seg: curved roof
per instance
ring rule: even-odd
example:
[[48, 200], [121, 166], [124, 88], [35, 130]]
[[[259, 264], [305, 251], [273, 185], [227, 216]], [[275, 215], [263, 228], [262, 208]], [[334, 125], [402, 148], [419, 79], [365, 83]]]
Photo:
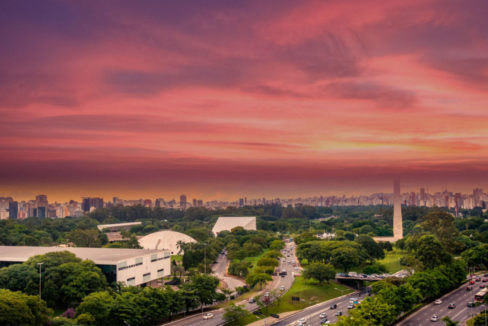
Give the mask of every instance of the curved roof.
[[164, 230], [165, 231], [160, 231], [149, 234], [143, 237], [138, 240], [140, 245], [145, 249], [166, 249], [170, 250], [172, 255], [175, 255], [179, 253], [180, 249], [178, 245], [179, 241], [186, 243], [194, 243], [197, 241], [189, 236], [185, 234], [176, 231]]

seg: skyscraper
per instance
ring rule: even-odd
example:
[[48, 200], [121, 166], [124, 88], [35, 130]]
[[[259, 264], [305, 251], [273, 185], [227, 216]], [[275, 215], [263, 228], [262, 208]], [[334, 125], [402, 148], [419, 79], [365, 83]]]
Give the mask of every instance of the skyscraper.
[[186, 209], [187, 201], [187, 199], [186, 194], [185, 196], [184, 194], [180, 196], [180, 208], [182, 209]]
[[394, 182], [394, 186], [393, 201], [394, 205], [393, 220], [393, 227], [394, 239], [397, 240], [403, 238], [402, 212], [401, 201], [400, 182], [397, 178]]
[[103, 198], [99, 198], [97, 197], [93, 198], [89, 197], [84, 197], [82, 203], [82, 207], [83, 211], [88, 212], [92, 209], [90, 208], [93, 207], [96, 209], [103, 208], [104, 204]]
[[9, 217], [13, 219], [17, 219], [18, 217], [18, 202], [16, 201], [13, 201], [9, 202]]

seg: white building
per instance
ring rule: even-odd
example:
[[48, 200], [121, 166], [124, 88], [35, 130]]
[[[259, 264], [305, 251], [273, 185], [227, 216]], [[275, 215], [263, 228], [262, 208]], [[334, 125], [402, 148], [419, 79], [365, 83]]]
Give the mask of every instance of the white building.
[[126, 249], [110, 248], [81, 248], [69, 247], [65, 248], [59, 247], [10, 246], [0, 246], [0, 267], [14, 263], [21, 263], [27, 261], [31, 256], [42, 255], [51, 252], [68, 251], [74, 254], [83, 260], [87, 259], [93, 261], [104, 273], [109, 283], [116, 281], [124, 283], [127, 285], [141, 285], [163, 277], [169, 275], [171, 266], [170, 257], [170, 252], [166, 250]]
[[236, 227], [242, 227], [246, 230], [256, 230], [256, 216], [248, 216], [246, 217], [219, 217], [217, 221], [212, 230], [215, 235], [223, 231], [230, 231]]
[[197, 241], [191, 237], [187, 235], [182, 233], [169, 230], [163, 230], [165, 231], [160, 231], [149, 234], [143, 237], [138, 240], [141, 247], [145, 249], [158, 249], [160, 250], [165, 249], [170, 251], [171, 255], [178, 255], [181, 249], [179, 243], [196, 243]]

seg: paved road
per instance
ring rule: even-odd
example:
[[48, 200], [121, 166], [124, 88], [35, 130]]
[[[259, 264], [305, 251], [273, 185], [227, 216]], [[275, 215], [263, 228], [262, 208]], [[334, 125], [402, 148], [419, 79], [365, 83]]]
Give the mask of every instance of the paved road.
[[[479, 286], [481, 282], [477, 282], [473, 287], [474, 287], [472, 291], [466, 291], [467, 283], [457, 289], [447, 294], [441, 298], [442, 304], [436, 306], [433, 302], [399, 323], [396, 325], [403, 326], [416, 326], [435, 325], [437, 322], [431, 322], [430, 319], [435, 313], [441, 320], [444, 316], [448, 316], [453, 320], [463, 322], [484, 309], [481, 307], [467, 308], [467, 302], [474, 301], [474, 295], [480, 290]], [[456, 309], [448, 309], [449, 303], [456, 303]], [[441, 325], [445, 324], [440, 320], [437, 324]]]
[[220, 254], [219, 255], [216, 259], [217, 263], [212, 265], [212, 269], [213, 273], [227, 285], [230, 290], [234, 291], [236, 287], [241, 287], [245, 285], [245, 282], [244, 282], [240, 279], [234, 277], [226, 276], [226, 272], [227, 266], [229, 262], [226, 255]]
[[[297, 324], [298, 320], [304, 318], [306, 321], [307, 326], [319, 326], [321, 321], [319, 317], [320, 313], [326, 313], [328, 319], [330, 323], [334, 323], [337, 321], [337, 317], [334, 315], [338, 312], [342, 312], [343, 314], [347, 314], [347, 306], [349, 305], [349, 301], [351, 297], [359, 298], [360, 300], [364, 299], [364, 294], [360, 296], [359, 292], [355, 292], [350, 294], [321, 303], [307, 308], [291, 316], [284, 318], [277, 323], [273, 324], [273, 326], [280, 326], [293, 325]], [[331, 304], [337, 304], [337, 309], [330, 309]]]
[[[286, 269], [287, 275], [284, 277], [277, 276], [273, 277], [273, 281], [264, 288], [262, 292], [277, 292], [284, 293], [290, 288], [293, 283], [294, 278], [292, 274], [293, 270], [294, 270], [293, 263], [297, 261], [295, 253], [295, 247], [294, 243], [287, 243], [285, 250], [290, 252], [290, 258], [285, 254], [286, 261], [280, 261], [280, 270]], [[223, 317], [224, 309], [219, 309], [211, 311], [214, 316], [212, 319], [204, 320], [202, 314], [198, 314], [179, 320], [164, 324], [166, 326], [170, 325], [173, 326], [216, 326], [224, 324]], [[252, 304], [245, 300], [237, 303], [239, 305], [244, 305], [247, 310], [252, 311], [257, 309], [259, 307], [254, 303]], [[220, 266], [216, 268], [222, 273], [222, 269]], [[285, 287], [284, 291], [279, 290], [281, 286]], [[292, 264], [288, 262], [292, 260]]]

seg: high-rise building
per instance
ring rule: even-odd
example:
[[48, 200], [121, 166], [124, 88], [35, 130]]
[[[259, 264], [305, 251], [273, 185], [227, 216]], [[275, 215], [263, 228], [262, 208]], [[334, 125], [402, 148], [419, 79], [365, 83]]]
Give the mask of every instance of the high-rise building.
[[47, 215], [47, 208], [44, 206], [38, 206], [37, 209], [37, 214], [36, 216], [40, 218], [45, 218]]
[[17, 219], [18, 217], [18, 202], [16, 201], [13, 201], [9, 202], [9, 217], [13, 219]]
[[93, 206], [96, 209], [103, 208], [104, 204], [103, 198], [95, 197], [84, 197], [82, 203], [82, 210], [85, 212], [89, 212]]
[[186, 209], [187, 203], [187, 199], [186, 194], [185, 196], [184, 194], [180, 196], [180, 208], [182, 209]]
[[394, 186], [393, 201], [394, 205], [393, 222], [393, 228], [394, 238], [395, 240], [402, 239], [403, 237], [403, 228], [401, 200], [400, 184], [400, 180], [396, 179], [394, 182]]

